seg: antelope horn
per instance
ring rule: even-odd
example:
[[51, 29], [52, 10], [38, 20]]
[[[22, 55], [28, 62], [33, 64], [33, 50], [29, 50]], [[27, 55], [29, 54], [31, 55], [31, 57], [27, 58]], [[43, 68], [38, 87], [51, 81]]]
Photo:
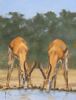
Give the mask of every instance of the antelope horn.
[[41, 72], [43, 77], [44, 77], [45, 80], [46, 78], [46, 76], [44, 72], [42, 67], [43, 67], [41, 63], [39, 67], [39, 68]]
[[24, 64], [25, 75], [27, 79], [28, 75], [28, 74], [25, 63]]
[[37, 61], [33, 62], [31, 69], [29, 73], [29, 77], [30, 76], [36, 66], [36, 62]]
[[50, 68], [48, 72], [47, 79], [49, 79], [51, 71], [52, 66], [50, 65], [52, 64], [49, 64], [49, 68]]

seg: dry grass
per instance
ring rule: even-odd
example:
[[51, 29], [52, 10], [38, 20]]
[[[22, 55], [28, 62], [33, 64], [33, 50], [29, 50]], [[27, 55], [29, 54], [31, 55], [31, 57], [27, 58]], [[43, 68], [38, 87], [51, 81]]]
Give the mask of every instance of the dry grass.
[[[44, 81], [43, 77], [39, 69], [35, 69], [32, 74], [31, 79], [32, 77], [32, 84], [35, 86], [42, 86], [43, 85], [43, 81]], [[70, 87], [74, 90], [76, 90], [76, 70], [70, 69], [69, 72], [69, 87]], [[57, 88], [63, 88], [64, 87], [65, 89], [65, 83], [64, 78], [62, 72], [62, 70], [59, 70], [57, 77]], [[18, 84], [18, 71], [19, 70], [15, 69], [14, 70], [12, 73], [10, 84], [10, 86], [16, 86], [17, 88]], [[6, 86], [6, 84], [7, 70], [0, 70], [0, 88], [1, 86], [4, 87]]]

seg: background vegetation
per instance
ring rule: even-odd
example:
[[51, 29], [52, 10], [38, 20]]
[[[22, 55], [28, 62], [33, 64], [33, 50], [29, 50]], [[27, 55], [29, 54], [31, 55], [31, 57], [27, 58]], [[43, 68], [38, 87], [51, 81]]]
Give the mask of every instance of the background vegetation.
[[10, 12], [9, 11], [8, 16], [0, 16], [0, 68], [7, 68], [8, 52], [8, 45], [11, 40], [15, 37], [17, 36], [21, 36], [26, 40], [28, 44], [30, 49], [29, 54], [28, 61], [31, 62], [35, 60], [36, 60], [43, 63], [43, 64], [47, 64], [48, 62], [48, 56], [47, 52], [48, 44], [53, 40], [57, 38], [63, 39], [67, 44], [70, 51], [70, 60], [69, 65], [71, 68], [75, 68], [76, 66], [76, 13], [64, 10], [62, 10], [58, 17], [54, 12], [50, 12], [52, 11], [43, 14], [37, 13], [37, 15], [32, 18], [28, 19], [25, 18], [24, 15], [17, 12]]

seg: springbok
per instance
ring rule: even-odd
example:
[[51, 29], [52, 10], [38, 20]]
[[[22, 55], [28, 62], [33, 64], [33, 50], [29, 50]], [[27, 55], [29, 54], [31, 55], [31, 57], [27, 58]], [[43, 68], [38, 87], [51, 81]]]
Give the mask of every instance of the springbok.
[[26, 59], [27, 61], [27, 56], [29, 49], [26, 42], [23, 38], [18, 36], [19, 37], [17, 37], [10, 42], [8, 49], [8, 65], [9, 65], [7, 77], [7, 84], [6, 82], [7, 87], [9, 87], [9, 83], [11, 76], [11, 74], [13, 70], [14, 65], [13, 67], [15, 59], [17, 59], [19, 62], [19, 87], [20, 85], [25, 83], [25, 79], [27, 78], [27, 67], [26, 69], [27, 65], [26, 67], [27, 64]]
[[50, 90], [53, 80], [54, 82], [54, 89], [56, 86], [56, 79], [59, 66], [58, 64], [61, 63], [62, 65], [63, 73], [66, 84], [66, 88], [68, 89], [68, 60], [69, 52], [66, 44], [63, 40], [57, 39], [55, 40], [51, 43], [50, 44], [48, 48], [49, 65], [48, 74], [46, 77], [46, 81], [45, 79], [43, 87], [48, 83], [48, 85]]

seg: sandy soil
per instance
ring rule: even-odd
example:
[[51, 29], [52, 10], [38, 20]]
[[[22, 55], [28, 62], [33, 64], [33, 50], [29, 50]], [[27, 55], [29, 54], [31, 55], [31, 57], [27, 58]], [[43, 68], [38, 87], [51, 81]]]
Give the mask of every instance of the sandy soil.
[[[43, 81], [44, 81], [43, 77], [39, 69], [36, 68], [33, 72], [31, 78], [32, 78], [32, 82], [33, 86], [42, 86], [43, 85]], [[72, 69], [69, 69], [69, 85], [70, 89], [75, 90], [76, 90], [76, 70]], [[56, 87], [59, 89], [65, 89], [65, 82], [62, 72], [62, 70], [59, 70], [57, 77], [57, 83]], [[14, 70], [12, 73], [10, 84], [10, 87], [18, 87], [18, 71], [19, 70], [15, 69]], [[0, 70], [0, 88], [5, 88], [6, 86], [6, 80], [7, 74], [7, 70]]]

